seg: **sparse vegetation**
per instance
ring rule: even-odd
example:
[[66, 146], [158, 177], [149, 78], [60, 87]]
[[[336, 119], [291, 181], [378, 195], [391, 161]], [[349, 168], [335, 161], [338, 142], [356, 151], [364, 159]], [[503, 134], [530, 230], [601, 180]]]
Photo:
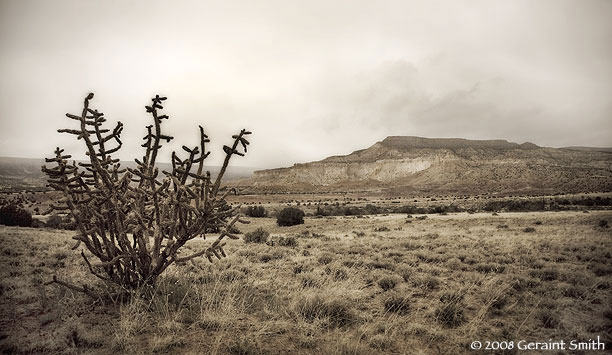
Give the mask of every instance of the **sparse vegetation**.
[[[608, 329], [612, 292], [609, 262], [611, 243], [598, 221], [611, 219], [609, 211], [571, 212], [518, 213], [435, 216], [405, 225], [405, 215], [353, 216], [308, 219], [305, 224], [289, 228], [277, 226], [274, 218], [250, 218], [251, 224], [240, 226], [246, 236], [260, 229], [268, 233], [266, 243], [229, 243], [226, 258], [211, 264], [203, 257], [171, 265], [159, 279], [149, 297], [129, 297], [107, 306], [69, 289], [45, 286], [45, 275], [56, 273], [72, 280], [87, 280], [88, 268], [79, 267], [82, 257], [70, 252], [72, 232], [61, 230], [0, 227], [3, 243], [0, 247], [0, 316], [15, 321], [0, 340], [0, 349], [13, 349], [12, 353], [276, 353], [280, 350], [292, 353], [407, 353], [406, 349], [427, 353], [460, 353], [476, 334], [485, 338], [510, 337], [518, 331], [523, 338], [592, 338]], [[211, 242], [197, 238], [184, 245], [193, 252], [206, 248]], [[541, 220], [534, 233], [521, 232]], [[372, 232], [377, 226], [388, 226], [388, 232]], [[236, 207], [241, 196], [234, 196], [228, 203]], [[281, 205], [267, 209], [273, 214], [286, 206]], [[40, 327], [56, 338], [39, 335]], [[15, 304], [28, 312], [12, 312]]]
[[277, 216], [277, 226], [292, 226], [302, 224], [304, 223], [304, 218], [305, 214], [301, 209], [289, 207], [280, 211]]

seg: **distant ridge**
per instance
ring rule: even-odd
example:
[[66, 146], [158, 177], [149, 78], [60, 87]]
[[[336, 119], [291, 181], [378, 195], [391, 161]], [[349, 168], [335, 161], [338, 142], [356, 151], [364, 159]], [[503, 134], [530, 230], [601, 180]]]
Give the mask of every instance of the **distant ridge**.
[[603, 152], [612, 153], [612, 148], [596, 147], [573, 146], [572, 146], [568, 147], [561, 148], [564, 149], [589, 152]]
[[332, 156], [319, 161], [295, 165], [291, 167], [255, 171], [253, 177], [231, 183], [246, 190], [299, 192], [368, 190], [385, 191], [391, 194], [422, 193], [457, 194], [565, 193], [612, 191], [612, 148], [594, 148], [582, 147], [554, 148], [542, 147], [530, 142], [519, 144], [500, 139], [492, 140], [471, 140], [459, 138], [428, 138], [409, 136], [390, 136], [365, 149], [358, 150], [348, 155]]
[[381, 141], [381, 144], [388, 147], [400, 149], [413, 149], [417, 148], [426, 149], [452, 149], [475, 148], [506, 149], [531, 149], [540, 147], [532, 143], [525, 143], [522, 145], [504, 140], [471, 140], [460, 138], [427, 138], [412, 136], [390, 136]]
[[[47, 177], [41, 171], [41, 165], [50, 165], [53, 163], [46, 163], [44, 159], [9, 157], [0, 157], [0, 191], [8, 191], [31, 188], [45, 188]], [[233, 166], [229, 165], [225, 175], [225, 181], [228, 181], [250, 177], [256, 168], [248, 167]], [[173, 168], [170, 163], [157, 163], [156, 165], [161, 171], [165, 170], [169, 171]], [[207, 166], [206, 169], [210, 171], [213, 179], [220, 170], [220, 166]], [[121, 166], [126, 167], [135, 168], [137, 164], [133, 161], [121, 161]]]

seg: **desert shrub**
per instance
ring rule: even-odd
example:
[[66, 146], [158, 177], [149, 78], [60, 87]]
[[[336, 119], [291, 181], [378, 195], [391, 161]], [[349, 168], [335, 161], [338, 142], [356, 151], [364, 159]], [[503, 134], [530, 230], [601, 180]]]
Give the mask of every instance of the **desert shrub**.
[[297, 313], [307, 320], [311, 321], [317, 319], [324, 319], [328, 321], [332, 327], [340, 327], [352, 323], [354, 319], [354, 316], [349, 306], [348, 301], [344, 299], [334, 298], [327, 300], [318, 295], [315, 296], [305, 297], [299, 300], [296, 306]]
[[386, 312], [393, 312], [402, 315], [408, 314], [410, 310], [410, 298], [408, 297], [397, 294], [392, 294], [385, 299], [384, 304], [384, 308]]
[[580, 285], [574, 285], [570, 284], [565, 286], [561, 289], [564, 296], [567, 297], [578, 299], [582, 297], [586, 294], [588, 290], [589, 289], [584, 286]]
[[30, 227], [32, 224], [32, 217], [31, 213], [19, 206], [15, 204], [8, 204], [0, 207], [0, 223], [7, 226], [11, 226]]
[[415, 275], [409, 279], [412, 281], [413, 286], [424, 289], [428, 290], [432, 290], [437, 289], [440, 283], [439, 279], [431, 275]]
[[320, 285], [320, 280], [310, 275], [303, 275], [300, 279], [300, 283], [302, 288], [310, 288], [319, 287]]
[[603, 220], [603, 219], [598, 222], [598, 226], [602, 228], [607, 228], [609, 227], [608, 222], [607, 220]]
[[558, 327], [560, 324], [559, 311], [557, 310], [547, 308], [543, 308], [538, 311], [535, 317], [540, 320], [542, 324], [545, 328], [553, 329]]
[[245, 214], [250, 217], [260, 218], [262, 217], [266, 217], [267, 213], [266, 209], [262, 206], [251, 206], [247, 207], [246, 212]]
[[274, 259], [274, 256], [272, 254], [266, 253], [262, 253], [264, 254], [259, 255], [259, 261], [266, 263]]
[[267, 240], [269, 236], [269, 232], [260, 227], [255, 230], [256, 231], [250, 232], [245, 234], [244, 239], [245, 243], [265, 243]]
[[[390, 352], [389, 350], [393, 348], [394, 344], [394, 340], [391, 336], [384, 334], [376, 334], [370, 338], [368, 344], [372, 348], [383, 352], [385, 351]], [[355, 354], [355, 351], [348, 351], [344, 354]], [[362, 353], [370, 353], [373, 351], [370, 351]]]
[[414, 273], [413, 268], [406, 266], [402, 266], [397, 272], [402, 278], [405, 282], [408, 282], [410, 280]]
[[290, 236], [286, 237], [280, 237], [278, 240], [277, 244], [278, 246], [291, 247], [296, 247], [298, 246], [298, 242], [295, 236]]
[[[124, 125], [118, 121], [114, 128], [106, 126], [104, 114], [89, 106], [94, 96], [91, 92], [84, 100], [82, 109], [78, 115], [67, 114], [67, 118], [78, 122], [75, 129], [60, 129], [59, 132], [73, 135], [85, 145], [89, 161], [76, 164], [69, 163], [70, 156], [58, 147], [53, 157], [45, 160], [51, 167], [43, 166], [42, 170], [48, 177], [48, 186], [64, 195], [58, 204], [51, 205], [51, 211], [69, 211], [81, 233], [74, 237], [77, 242], [75, 249], [82, 243], [99, 262], [93, 263], [82, 253], [90, 271], [98, 278], [118, 285], [117, 290], [136, 289], [146, 286], [152, 288], [162, 273], [175, 262], [185, 262], [202, 255], [209, 259], [225, 257], [224, 238], [238, 239], [232, 232], [234, 224], [240, 221], [237, 210], [228, 205], [225, 199], [227, 192], [222, 192], [221, 182], [232, 157], [245, 155], [248, 143], [246, 136], [252, 133], [244, 130], [233, 136], [233, 144], [223, 147], [225, 157], [222, 167], [214, 180], [204, 169], [204, 161], [209, 155], [206, 144], [210, 141], [201, 126], [199, 146], [181, 146], [188, 156], [183, 158], [174, 151], [171, 156], [172, 169], [162, 172], [155, 165], [163, 142], [169, 142], [174, 138], [161, 132], [162, 123], [170, 117], [162, 113], [165, 97], [155, 96], [145, 110], [152, 115], [153, 124], [149, 125], [142, 146], [146, 151], [134, 168], [123, 168], [119, 160], [112, 157], [120, 149], [123, 143], [120, 138]], [[189, 255], [180, 254], [186, 242], [214, 230], [220, 234], [207, 248]], [[53, 278], [54, 282], [97, 298], [90, 288], [77, 286]]]
[[252, 336], [246, 335], [242, 335], [230, 341], [227, 345], [227, 353], [231, 355], [256, 355], [264, 353], [261, 348], [256, 339]]
[[543, 199], [537, 200], [517, 200], [513, 199], [511, 200], [505, 199], [503, 200], [491, 201], [486, 204], [482, 209], [485, 211], [492, 212], [496, 211], [523, 212], [538, 211], [547, 210], [549, 207], [548, 203]]
[[47, 227], [55, 229], [60, 229], [60, 225], [63, 223], [63, 219], [62, 216], [55, 214], [51, 216], [50, 216], [47, 221], [46, 224]]
[[329, 216], [329, 212], [321, 206], [319, 204], [316, 209], [314, 215], [317, 216]]
[[329, 273], [335, 281], [340, 281], [348, 279], [349, 276], [347, 270], [344, 268], [337, 268], [333, 269], [329, 269], [328, 275]]
[[365, 213], [370, 215], [377, 214], [381, 213], [382, 209], [379, 207], [372, 204], [367, 204], [365, 207]]
[[334, 257], [332, 254], [328, 253], [324, 253], [324, 254], [320, 256], [317, 260], [320, 264], [325, 265], [326, 265], [332, 262], [334, 258]]
[[364, 207], [354, 206], [324, 205], [318, 205], [314, 213], [315, 216], [359, 216], [376, 214], [393, 212], [393, 210], [389, 208], [383, 208], [369, 204]]
[[395, 265], [389, 262], [377, 261], [373, 261], [367, 264], [368, 269], [369, 268], [372, 269], [382, 269], [389, 270], [393, 271], [395, 269]]
[[405, 205], [396, 209], [397, 214], [398, 213], [413, 214], [422, 214], [426, 213], [426, 209], [418, 207], [411, 205]]
[[57, 214], [53, 214], [47, 221], [46, 224], [47, 227], [55, 229], [59, 229], [72, 230], [76, 229], [76, 224], [69, 215], [63, 216]]
[[305, 271], [305, 266], [302, 264], [298, 264], [300, 265], [294, 265], [293, 267], [293, 271], [295, 275], [300, 274]]
[[475, 270], [482, 273], [503, 273], [505, 269], [505, 266], [497, 263], [479, 263], [475, 265], [474, 266]]
[[235, 281], [244, 279], [246, 276], [244, 273], [238, 270], [230, 269], [224, 271], [220, 274], [219, 279], [226, 282], [233, 282]]
[[557, 269], [551, 267], [547, 267], [547, 268], [532, 270], [529, 272], [530, 276], [538, 278], [543, 281], [550, 281], [557, 280], [559, 277], [559, 273]]
[[603, 264], [597, 264], [592, 268], [592, 272], [597, 276], [603, 276], [612, 275], [612, 266], [610, 266]]
[[527, 277], [517, 276], [516, 275], [515, 280], [512, 284], [512, 288], [517, 291], [523, 291], [537, 287], [540, 283], [540, 281], [535, 278], [531, 277]]
[[536, 231], [536, 229], [532, 227], [527, 227], [523, 229], [523, 232], [528, 233], [532, 233]]
[[458, 292], [445, 292], [440, 297], [441, 304], [435, 311], [436, 320], [441, 324], [447, 327], [452, 328], [456, 327], [466, 322], [464, 311], [465, 305], [463, 301], [464, 295]]
[[33, 218], [31, 227], [36, 228], [42, 228], [46, 227], [46, 224], [40, 220], [35, 218]]
[[386, 226], [380, 226], [382, 227], [378, 227], [374, 228], [374, 231], [377, 232], [386, 232], [391, 230]]
[[277, 226], [290, 226], [302, 224], [304, 223], [304, 212], [300, 209], [291, 207], [287, 207], [280, 211], [277, 216]]
[[387, 291], [392, 289], [395, 288], [399, 281], [397, 277], [387, 276], [385, 276], [380, 279], [379, 278], [378, 284], [380, 288], [384, 291]]

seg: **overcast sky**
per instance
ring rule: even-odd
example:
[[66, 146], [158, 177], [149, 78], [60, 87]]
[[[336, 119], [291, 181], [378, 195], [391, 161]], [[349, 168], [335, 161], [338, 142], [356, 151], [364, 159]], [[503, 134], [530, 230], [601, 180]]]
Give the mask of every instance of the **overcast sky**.
[[83, 150], [73, 138], [54, 131], [76, 123], [64, 117], [65, 112], [80, 113], [83, 99], [90, 90], [96, 95], [92, 103], [112, 121], [124, 122], [124, 147], [119, 157], [126, 160], [142, 155], [139, 145], [150, 120], [143, 107], [157, 93], [167, 96], [165, 132], [176, 137], [175, 143], [160, 154], [168, 162], [171, 150], [198, 144], [197, 125], [202, 123], [212, 140], [211, 164], [219, 164], [222, 154], [221, 145], [230, 143], [232, 134], [243, 127], [253, 131], [251, 149], [246, 158], [237, 158], [233, 165], [264, 167], [286, 166], [363, 149], [390, 135], [500, 139], [557, 147], [579, 145], [612, 147], [612, 0], [405, 1], [126, 1], [0, 0], [0, 156], [48, 157], [58, 144], [76, 155]]

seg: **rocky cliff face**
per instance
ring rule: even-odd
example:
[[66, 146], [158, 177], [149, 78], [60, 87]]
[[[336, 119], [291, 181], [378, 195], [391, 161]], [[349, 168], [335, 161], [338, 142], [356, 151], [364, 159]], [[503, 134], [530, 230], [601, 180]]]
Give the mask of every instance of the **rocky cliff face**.
[[255, 189], [298, 192], [316, 191], [385, 190], [398, 192], [449, 193], [540, 193], [608, 191], [612, 190], [612, 154], [604, 151], [544, 148], [531, 143], [519, 144], [501, 140], [437, 139], [391, 136], [366, 149], [354, 152], [345, 156], [333, 156], [317, 162], [297, 164], [292, 167], [256, 171], [252, 178], [238, 181], [236, 185]]

